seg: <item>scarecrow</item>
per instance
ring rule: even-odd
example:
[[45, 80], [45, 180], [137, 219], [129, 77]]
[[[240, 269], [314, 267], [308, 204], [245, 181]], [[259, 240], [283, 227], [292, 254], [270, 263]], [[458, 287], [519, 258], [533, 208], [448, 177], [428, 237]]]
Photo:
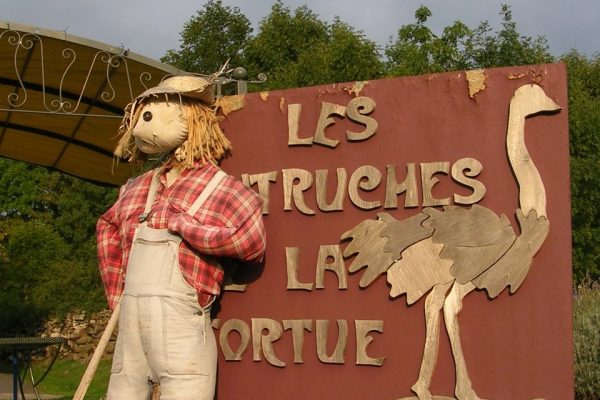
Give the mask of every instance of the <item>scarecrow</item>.
[[108, 390], [108, 399], [148, 399], [153, 384], [160, 383], [161, 400], [192, 399], [213, 399], [216, 379], [216, 344], [210, 321], [210, 306], [219, 294], [224, 273], [218, 259], [223, 257], [255, 262], [262, 260], [265, 248], [265, 235], [261, 212], [261, 200], [257, 194], [218, 168], [218, 163], [231, 151], [231, 144], [220, 129], [214, 108], [214, 79], [195, 76], [173, 76], [138, 96], [127, 108], [119, 131], [121, 138], [115, 151], [116, 156], [133, 162], [146, 160], [150, 155], [159, 156], [163, 160], [159, 166], [129, 181], [121, 188], [117, 201], [97, 222], [97, 240], [100, 271], [109, 305], [113, 310], [120, 301], [119, 329]]

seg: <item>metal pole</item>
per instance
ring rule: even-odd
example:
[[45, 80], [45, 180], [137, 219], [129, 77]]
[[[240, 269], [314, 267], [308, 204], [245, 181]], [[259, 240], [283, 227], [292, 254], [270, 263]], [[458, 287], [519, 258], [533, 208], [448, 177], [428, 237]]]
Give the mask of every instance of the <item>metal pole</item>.
[[18, 378], [19, 374], [18, 367], [18, 350], [14, 349], [12, 354], [9, 358], [12, 364], [13, 380], [13, 400], [18, 400], [18, 385], [19, 387]]

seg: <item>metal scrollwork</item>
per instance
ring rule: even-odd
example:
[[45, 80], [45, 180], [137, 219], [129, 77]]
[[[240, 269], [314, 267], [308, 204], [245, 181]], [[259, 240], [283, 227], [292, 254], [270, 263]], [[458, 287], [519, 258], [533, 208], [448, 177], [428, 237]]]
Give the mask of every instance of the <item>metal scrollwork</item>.
[[141, 84], [144, 88], [145, 90], [149, 89], [147, 83], [151, 81], [152, 77], [150, 73], [146, 72], [140, 73], [139, 80]]
[[[29, 34], [21, 35], [21, 33], [16, 31], [5, 31], [0, 34], [0, 39], [1, 41], [5, 35], [7, 37], [7, 41], [10, 45], [15, 46], [15, 51], [13, 57], [13, 61], [16, 77], [19, 83], [19, 87], [13, 92], [8, 95], [7, 100], [11, 107], [19, 107], [25, 103], [27, 99], [27, 90], [24, 84], [21, 76], [21, 72], [18, 67], [18, 61], [19, 49], [30, 50], [34, 47], [34, 39], [28, 37], [36, 35]], [[22, 91], [22, 96], [17, 92], [20, 90]]]
[[[15, 88], [7, 97], [7, 102], [11, 112], [19, 111], [24, 112], [76, 115], [87, 110], [81, 110], [83, 103], [88, 103], [97, 98], [103, 102], [110, 103], [114, 101], [118, 91], [125, 91], [132, 101], [134, 97], [134, 90], [128, 57], [128, 51], [122, 47], [117, 53], [112, 53], [106, 50], [99, 50], [90, 57], [89, 65], [85, 66], [84, 81], [76, 92], [66, 89], [68, 84], [73, 87], [72, 76], [75, 64], [81, 60], [73, 47], [63, 47], [61, 54], [65, 62], [64, 70], [62, 70], [59, 87], [47, 88], [47, 68], [45, 61], [44, 36], [33, 33], [10, 30], [5, 30], [0, 33], [0, 45], [3, 41], [11, 47], [13, 63]], [[28, 93], [33, 90], [40, 91], [42, 98], [43, 109], [33, 110], [27, 110]], [[37, 88], [38, 83], [29, 83], [24, 77], [25, 72], [33, 63], [37, 63], [41, 76], [41, 87]], [[105, 76], [102, 84], [92, 96], [86, 93], [87, 88], [89, 92], [90, 77], [98, 73], [98, 68], [102, 69]], [[147, 89], [149, 84], [152, 80], [152, 74], [147, 71], [142, 71], [137, 78], [143, 89]], [[126, 85], [113, 83], [116, 70], [125, 76]], [[135, 87], [136, 92], [141, 88]], [[104, 117], [109, 115], [98, 115]]]

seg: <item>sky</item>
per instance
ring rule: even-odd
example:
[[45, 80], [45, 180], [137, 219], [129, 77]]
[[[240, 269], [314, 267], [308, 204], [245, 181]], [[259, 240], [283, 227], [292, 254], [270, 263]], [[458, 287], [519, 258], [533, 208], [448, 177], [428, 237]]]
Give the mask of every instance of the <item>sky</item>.
[[[292, 10], [305, 4], [322, 20], [330, 22], [337, 16], [383, 47], [396, 37], [398, 27], [414, 22], [414, 12], [421, 4], [433, 11], [427, 25], [439, 36], [445, 27], [459, 19], [473, 29], [482, 21], [488, 21], [494, 30], [500, 29], [500, 4], [509, 4], [519, 33], [528, 36], [546, 36], [552, 55], [559, 56], [574, 48], [590, 57], [600, 52], [600, 1], [594, 0], [359, 0], [282, 0]], [[178, 49], [180, 44], [180, 34], [185, 23], [203, 7], [205, 0], [0, 0], [2, 7], [0, 19], [60, 31], [116, 46], [120, 46], [147, 57], [158, 59], [170, 49]], [[256, 33], [261, 20], [268, 15], [275, 0], [223, 0], [224, 5], [238, 8], [251, 22]]]

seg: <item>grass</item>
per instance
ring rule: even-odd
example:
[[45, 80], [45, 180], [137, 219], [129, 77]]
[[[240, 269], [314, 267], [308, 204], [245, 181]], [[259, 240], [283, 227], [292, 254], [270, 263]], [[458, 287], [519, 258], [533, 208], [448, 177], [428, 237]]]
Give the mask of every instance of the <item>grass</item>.
[[575, 372], [575, 394], [577, 400], [595, 400], [600, 398], [600, 286], [598, 282], [594, 285], [588, 283], [578, 286], [574, 299], [574, 313], [573, 317]]
[[[50, 372], [42, 382], [39, 387], [42, 393], [50, 395], [61, 396], [59, 400], [71, 400], [79, 384], [87, 366], [87, 363], [65, 359], [56, 361]], [[85, 399], [90, 400], [99, 400], [104, 398], [110, 374], [111, 364], [111, 359], [103, 359], [100, 363], [93, 379], [86, 393]], [[47, 363], [41, 363], [34, 366], [34, 376], [40, 376], [45, 370]]]

